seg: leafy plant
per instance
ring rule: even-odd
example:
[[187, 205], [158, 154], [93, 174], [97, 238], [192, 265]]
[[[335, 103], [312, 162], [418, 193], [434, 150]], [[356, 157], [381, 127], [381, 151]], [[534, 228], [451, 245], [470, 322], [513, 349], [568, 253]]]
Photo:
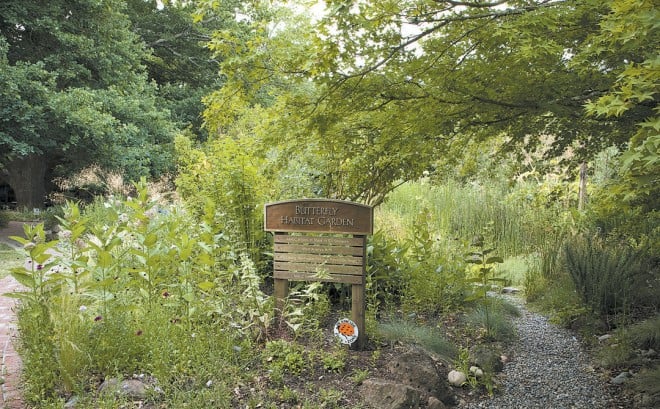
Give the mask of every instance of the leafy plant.
[[336, 347], [331, 351], [322, 355], [321, 359], [324, 369], [329, 372], [343, 372], [345, 368], [348, 355], [347, 350], [343, 345], [336, 345]]
[[565, 257], [566, 266], [578, 293], [582, 300], [594, 313], [605, 315], [620, 313], [630, 313], [633, 306], [644, 301], [641, 296], [646, 285], [646, 271], [643, 254], [621, 243], [610, 243], [588, 236], [575, 236], [566, 242], [563, 248]]
[[454, 243], [441, 240], [432, 229], [431, 221], [433, 216], [427, 209], [423, 209], [416, 216], [412, 224], [410, 235], [407, 241], [408, 253], [408, 264], [406, 272], [406, 286], [403, 307], [409, 311], [434, 314], [460, 308], [467, 290], [467, 283], [463, 274], [464, 265], [462, 260], [458, 260], [454, 256], [456, 248]]
[[487, 336], [497, 338], [500, 334], [494, 331], [500, 328], [500, 318], [493, 315], [493, 311], [490, 307], [491, 303], [488, 296], [491, 286], [493, 282], [500, 283], [505, 281], [500, 278], [494, 277], [495, 269], [495, 265], [502, 263], [503, 259], [501, 257], [492, 255], [495, 249], [487, 247], [485, 241], [484, 237], [480, 235], [475, 238], [472, 243], [473, 249], [466, 257], [466, 262], [474, 265], [471, 269], [472, 277], [467, 281], [475, 284], [472, 295], [465, 298], [465, 300], [470, 302], [475, 301], [481, 301], [481, 306], [475, 311], [483, 312], [483, 321]]
[[351, 381], [355, 383], [357, 385], [361, 385], [365, 380], [369, 378], [370, 373], [369, 369], [355, 369], [350, 377]]
[[294, 374], [300, 374], [306, 366], [306, 362], [302, 348], [296, 344], [288, 342], [284, 340], [273, 340], [266, 343], [265, 348], [262, 355], [263, 359], [267, 366], [272, 368], [277, 371], [285, 371]]

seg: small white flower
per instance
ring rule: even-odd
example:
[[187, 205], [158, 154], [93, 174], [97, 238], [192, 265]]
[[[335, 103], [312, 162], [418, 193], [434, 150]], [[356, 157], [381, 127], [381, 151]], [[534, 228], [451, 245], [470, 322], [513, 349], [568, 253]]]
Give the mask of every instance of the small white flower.
[[212, 380], [208, 380], [206, 383], [206, 387], [209, 388], [211, 387], [213, 383]]
[[81, 312], [83, 312], [87, 311], [87, 307], [85, 305], [81, 305], [79, 308], [80, 313]]

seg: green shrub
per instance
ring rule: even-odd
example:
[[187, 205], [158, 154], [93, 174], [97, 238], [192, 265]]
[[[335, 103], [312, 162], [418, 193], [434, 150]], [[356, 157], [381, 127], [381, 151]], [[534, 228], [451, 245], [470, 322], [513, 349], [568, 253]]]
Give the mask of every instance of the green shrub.
[[408, 251], [406, 255], [408, 259], [407, 269], [404, 273], [406, 285], [402, 307], [407, 311], [425, 314], [435, 314], [453, 310], [460, 309], [469, 290], [465, 275], [465, 262], [460, 256], [462, 247], [452, 239], [448, 241], [436, 236], [432, 228], [434, 215], [425, 209], [417, 214], [410, 228], [410, 236], [407, 242]]
[[644, 400], [641, 407], [654, 408], [660, 407], [660, 366], [656, 365], [655, 367], [648, 369], [644, 369], [637, 374], [633, 379], [632, 383], [633, 389], [639, 393], [644, 393]]
[[[72, 393], [83, 393], [108, 376], [131, 377], [135, 372], [156, 376], [173, 406], [194, 398], [190, 388], [202, 388], [211, 380], [214, 393], [225, 408], [231, 406], [222, 378], [238, 379], [244, 374], [240, 367], [254, 357], [249, 357], [250, 344], [272, 324], [272, 303], [260, 289], [261, 281], [248, 257], [241, 257], [233, 253], [222, 235], [216, 234], [208, 225], [196, 223], [189, 215], [174, 206], [162, 206], [149, 199], [144, 182], [136, 186], [137, 196], [132, 199], [97, 202], [83, 211], [71, 203], [64, 207], [59, 240], [47, 241], [42, 224], [25, 227], [25, 238], [19, 239], [26, 257], [33, 261], [26, 267], [12, 268], [12, 275], [29, 289], [15, 295], [23, 300], [18, 316], [21, 344], [19, 350], [24, 361], [25, 397], [28, 403], [45, 407]], [[56, 244], [59, 250], [55, 255], [50, 251]]]
[[566, 265], [577, 291], [583, 302], [596, 314], [608, 315], [620, 313], [630, 313], [633, 307], [641, 306], [648, 301], [643, 297], [644, 287], [648, 287], [647, 279], [649, 271], [644, 253], [620, 242], [614, 243], [587, 236], [575, 236], [565, 242], [563, 249]]
[[11, 219], [9, 213], [3, 210], [0, 210], [0, 228], [4, 228], [4, 227], [8, 226], [9, 222]]
[[633, 342], [637, 348], [644, 349], [653, 349], [659, 352], [660, 348], [660, 315], [656, 314], [656, 316], [631, 325], [628, 329]]
[[392, 238], [388, 237], [387, 233], [382, 230], [377, 230], [369, 239], [367, 247], [366, 286], [368, 309], [379, 315], [383, 309], [394, 308], [400, 304], [406, 285], [406, 278], [404, 272], [407, 268], [407, 260], [406, 256], [407, 246]]

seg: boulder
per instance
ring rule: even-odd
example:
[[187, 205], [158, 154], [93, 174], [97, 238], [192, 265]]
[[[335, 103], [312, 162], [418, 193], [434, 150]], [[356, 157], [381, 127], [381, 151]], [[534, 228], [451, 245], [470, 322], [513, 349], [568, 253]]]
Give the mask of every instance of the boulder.
[[384, 409], [416, 409], [420, 408], [421, 396], [421, 392], [413, 387], [392, 381], [380, 379], [367, 379], [361, 384], [360, 391], [365, 403], [375, 408]]
[[389, 363], [387, 368], [396, 380], [406, 385], [422, 391], [424, 401], [428, 396], [432, 396], [445, 403], [454, 404], [454, 398], [453, 393], [446, 380], [446, 375], [441, 373], [430, 355], [423, 351], [419, 350], [414, 350], [403, 354]]
[[142, 400], [146, 398], [150, 388], [141, 381], [136, 379], [123, 380], [121, 381], [115, 378], [108, 378], [99, 386], [99, 393], [104, 394], [113, 394], [125, 397], [129, 399]]
[[503, 370], [504, 366], [501, 357], [502, 356], [501, 352], [484, 345], [477, 345], [470, 350], [470, 363], [480, 368], [487, 372], [499, 372]]

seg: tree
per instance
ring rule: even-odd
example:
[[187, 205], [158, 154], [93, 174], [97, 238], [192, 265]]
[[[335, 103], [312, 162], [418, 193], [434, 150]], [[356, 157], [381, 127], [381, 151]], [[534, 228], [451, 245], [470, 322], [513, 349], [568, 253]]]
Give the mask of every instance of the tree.
[[191, 2], [163, 2], [139, 0], [128, 0], [127, 5], [127, 13], [132, 23], [132, 31], [140, 37], [147, 50], [142, 61], [146, 68], [149, 79], [158, 85], [158, 94], [162, 102], [168, 109], [179, 128], [186, 128], [197, 135], [197, 140], [207, 140], [207, 131], [202, 125], [203, 97], [222, 85], [222, 80], [218, 75], [218, 61], [214, 59], [210, 51], [205, 45], [210, 39], [212, 30], [221, 28], [224, 23], [221, 19], [208, 19], [194, 23], [192, 17], [195, 7]]
[[143, 45], [130, 29], [130, 23], [125, 13], [123, 1], [111, 0], [100, 2], [85, 0], [68, 1], [60, 0], [47, 2], [10, 0], [0, 4], [0, 82], [1, 86], [0, 149], [1, 166], [9, 175], [10, 183], [15, 190], [19, 207], [43, 207], [46, 175], [66, 174], [92, 163], [98, 163], [104, 167], [123, 170], [128, 178], [137, 178], [141, 175], [155, 175], [169, 170], [172, 162], [170, 151], [174, 128], [167, 112], [158, 107], [154, 85], [148, 82], [141, 61], [146, 58]]
[[[243, 23], [253, 26], [251, 41], [237, 42], [225, 34], [216, 36], [209, 46], [220, 55], [231, 56], [231, 64], [222, 65], [230, 86], [210, 97], [207, 113], [217, 123], [230, 123], [232, 118], [225, 114], [253, 108], [258, 94], [270, 89], [272, 98], [270, 134], [298, 146], [298, 152], [313, 146], [323, 149], [324, 175], [332, 181], [330, 194], [377, 204], [398, 181], [415, 177], [438, 162], [463, 161], [465, 152], [473, 151], [476, 143], [498, 141], [501, 152], [529, 150], [551, 135], [554, 140], [546, 155], [557, 158], [571, 150], [574, 162], [587, 159], [608, 145], [615, 145], [625, 149], [641, 118], [649, 116], [656, 104], [655, 96], [636, 106], [635, 115], [604, 117], [587, 115], [584, 106], [615, 89], [625, 53], [616, 53], [599, 61], [581, 57], [605, 31], [612, 5], [622, 3], [599, 0], [437, 1], [410, 0], [394, 2], [383, 0], [365, 2], [348, 0], [328, 3], [325, 18], [305, 32], [280, 21], [281, 15], [257, 12], [260, 2], [250, 2], [241, 9]], [[627, 51], [637, 58], [655, 48], [651, 37], [646, 39], [643, 47]], [[288, 123], [289, 133], [282, 132], [281, 121]], [[255, 47], [230, 47], [247, 43]], [[658, 82], [651, 81], [651, 95]], [[285, 45], [288, 55], [277, 50]], [[633, 5], [631, 14], [642, 10]], [[218, 114], [218, 107], [231, 107]], [[646, 10], [645, 21], [651, 21]]]

